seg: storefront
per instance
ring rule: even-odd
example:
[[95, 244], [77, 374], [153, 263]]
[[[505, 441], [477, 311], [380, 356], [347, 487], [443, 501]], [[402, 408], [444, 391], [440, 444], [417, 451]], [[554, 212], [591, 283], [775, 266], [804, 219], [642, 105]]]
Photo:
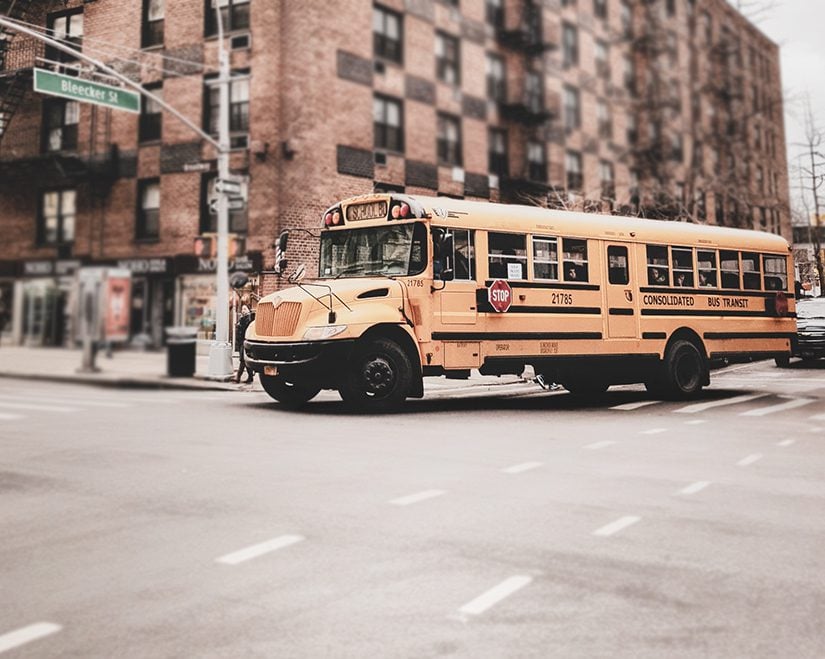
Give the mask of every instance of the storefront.
[[117, 260], [115, 266], [131, 271], [130, 343], [136, 347], [160, 348], [163, 344], [164, 338], [164, 328], [174, 324], [175, 279], [173, 273], [173, 260], [169, 258], [133, 258]]
[[[80, 260], [36, 260], [19, 263], [19, 276], [14, 283], [11, 326], [12, 339], [15, 344], [37, 347], [70, 345], [72, 338], [72, 314], [74, 298], [75, 271], [82, 265]], [[8, 283], [4, 287], [3, 297], [7, 296]]]

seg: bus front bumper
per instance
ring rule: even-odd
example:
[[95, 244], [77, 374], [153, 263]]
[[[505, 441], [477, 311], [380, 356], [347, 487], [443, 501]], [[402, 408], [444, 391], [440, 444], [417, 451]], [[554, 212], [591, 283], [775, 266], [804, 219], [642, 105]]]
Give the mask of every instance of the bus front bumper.
[[255, 372], [262, 373], [268, 366], [284, 373], [300, 373], [304, 375], [326, 375], [337, 372], [346, 363], [350, 356], [355, 342], [354, 338], [330, 341], [318, 341], [287, 343], [274, 343], [248, 340], [244, 341], [244, 356], [246, 364]]

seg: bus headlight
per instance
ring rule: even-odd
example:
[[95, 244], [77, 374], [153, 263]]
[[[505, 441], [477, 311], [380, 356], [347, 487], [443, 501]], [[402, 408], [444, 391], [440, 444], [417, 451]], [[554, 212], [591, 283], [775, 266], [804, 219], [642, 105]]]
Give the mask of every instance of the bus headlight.
[[328, 325], [330, 326], [312, 327], [308, 328], [303, 337], [304, 340], [312, 341], [315, 340], [324, 340], [335, 336], [343, 332], [347, 329], [347, 325]]

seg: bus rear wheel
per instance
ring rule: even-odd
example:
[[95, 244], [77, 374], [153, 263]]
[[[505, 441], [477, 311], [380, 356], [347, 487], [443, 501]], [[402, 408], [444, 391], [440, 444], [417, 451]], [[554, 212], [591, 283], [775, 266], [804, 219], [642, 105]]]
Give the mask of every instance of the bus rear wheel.
[[662, 393], [669, 397], [679, 399], [690, 398], [700, 392], [706, 380], [707, 367], [704, 356], [698, 347], [691, 341], [681, 339], [675, 341], [668, 347], [663, 364], [661, 387], [662, 385]]
[[411, 390], [413, 375], [413, 366], [410, 358], [404, 349], [395, 342], [386, 338], [376, 338], [358, 347], [355, 351], [339, 389], [340, 394], [345, 403], [358, 410], [365, 411], [385, 411], [398, 407], [406, 398]]
[[268, 395], [286, 407], [294, 409], [302, 406], [317, 395], [320, 391], [320, 387], [289, 382], [279, 375], [271, 376], [260, 374], [261, 384]]

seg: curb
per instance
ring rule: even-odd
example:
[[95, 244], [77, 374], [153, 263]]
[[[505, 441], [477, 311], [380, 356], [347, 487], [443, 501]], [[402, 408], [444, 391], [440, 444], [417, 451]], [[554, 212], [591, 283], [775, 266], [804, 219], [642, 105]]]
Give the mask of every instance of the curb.
[[203, 391], [238, 391], [237, 386], [234, 382], [230, 383], [213, 382], [195, 378], [193, 382], [186, 382], [181, 379], [169, 378], [145, 379], [126, 376], [114, 376], [110, 378], [95, 376], [50, 374], [51, 375], [0, 372], [0, 378], [19, 379], [33, 381], [81, 384], [103, 387], [133, 389], [157, 389]]

